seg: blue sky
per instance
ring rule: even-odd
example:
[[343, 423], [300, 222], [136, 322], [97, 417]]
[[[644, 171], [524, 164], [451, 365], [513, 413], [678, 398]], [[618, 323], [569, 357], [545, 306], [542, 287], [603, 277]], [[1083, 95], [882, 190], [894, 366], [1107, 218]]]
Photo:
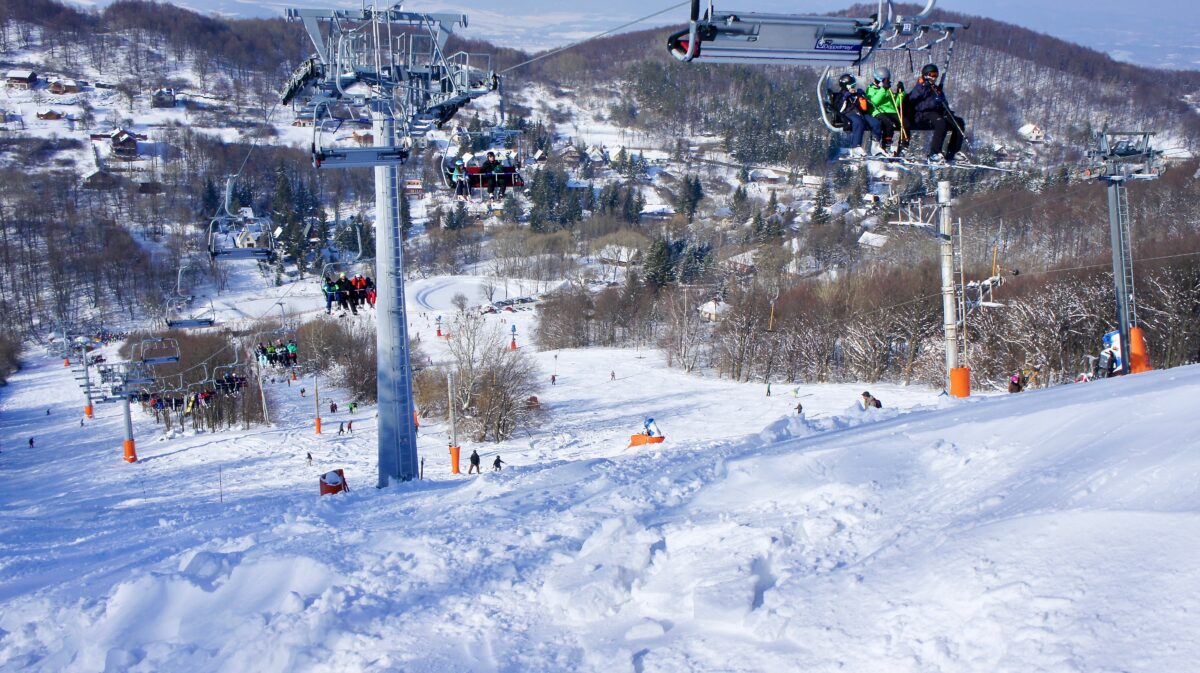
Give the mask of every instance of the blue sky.
[[[1200, 0], [993, 0], [939, 0], [938, 8], [1004, 20], [1106, 52], [1117, 58], [1149, 66], [1200, 69], [1200, 40], [1195, 37], [1200, 24]], [[453, 11], [467, 13], [471, 19], [470, 35], [508, 43], [518, 48], [540, 49], [563, 44], [594, 34], [674, 4], [672, 0], [606, 0], [602, 3], [541, 0], [428, 0], [404, 3], [407, 9], [422, 11]], [[237, 16], [278, 16], [286, 6], [359, 7], [362, 0], [170, 0], [176, 4], [202, 11]], [[785, 12], [820, 12], [838, 9], [853, 4], [842, 0], [737, 0], [730, 2], [720, 1], [716, 5], [721, 9]], [[685, 7], [651, 20], [646, 26], [682, 23], [687, 16]], [[1183, 30], [1164, 31], [1165, 26], [1187, 27]]]

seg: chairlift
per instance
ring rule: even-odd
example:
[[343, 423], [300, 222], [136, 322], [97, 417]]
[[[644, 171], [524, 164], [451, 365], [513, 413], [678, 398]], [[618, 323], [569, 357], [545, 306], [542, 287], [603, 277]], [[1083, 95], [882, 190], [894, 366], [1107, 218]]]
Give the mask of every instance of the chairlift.
[[229, 364], [216, 366], [213, 371], [212, 381], [215, 389], [219, 392], [227, 394], [238, 394], [246, 384], [249, 378], [249, 364], [240, 362], [239, 349], [234, 347], [234, 361]]
[[176, 363], [180, 361], [180, 349], [177, 339], [166, 337], [143, 339], [140, 343], [138, 349], [139, 359], [142, 364], [152, 366]]
[[224, 259], [228, 260], [243, 259], [269, 260], [274, 257], [274, 241], [269, 218], [257, 217], [244, 211], [235, 216], [230, 212], [234, 175], [227, 178], [224, 199], [221, 210], [210, 222], [208, 237], [208, 247], [210, 255], [215, 259]]
[[860, 19], [843, 17], [811, 16], [726, 11], [718, 12], [710, 0], [708, 10], [701, 17], [699, 0], [692, 0], [689, 27], [668, 37], [668, 49], [672, 56], [683, 62], [742, 63], [797, 65], [830, 65], [855, 66], [868, 60], [878, 44], [888, 16], [883, 9], [885, 3], [890, 13], [892, 1], [880, 2], [880, 10], [876, 18]]
[[197, 313], [188, 311], [194, 300], [192, 296], [184, 294], [182, 290], [182, 275], [188, 264], [182, 262], [177, 273], [177, 282], [175, 288], [176, 296], [168, 300], [167, 305], [165, 322], [168, 328], [175, 329], [185, 329], [211, 327], [215, 324], [215, 307], [210, 299], [208, 309]]
[[[502, 129], [474, 132], [459, 129], [456, 133], [457, 145], [453, 145], [442, 155], [441, 172], [444, 184], [451, 190], [455, 187], [453, 175], [457, 160], [463, 159], [469, 189], [487, 189], [489, 177], [483, 173], [482, 166], [488, 152], [494, 152], [501, 164], [502, 173], [490, 173], [490, 179], [499, 181], [498, 186], [512, 190], [524, 189], [525, 181], [521, 171], [521, 131]], [[487, 148], [477, 152], [473, 151], [473, 140], [477, 137], [488, 138]]]

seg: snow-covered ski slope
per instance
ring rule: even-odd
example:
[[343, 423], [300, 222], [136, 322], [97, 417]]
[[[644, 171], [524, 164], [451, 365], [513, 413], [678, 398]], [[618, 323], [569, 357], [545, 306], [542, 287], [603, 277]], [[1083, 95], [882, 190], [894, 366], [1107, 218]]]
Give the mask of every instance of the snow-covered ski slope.
[[[810, 386], [800, 391], [813, 419], [796, 418], [791, 389], [766, 398], [762, 387], [691, 377], [666, 369], [654, 352], [561, 351], [558, 384], [543, 392], [556, 424], [498, 448], [509, 465], [500, 473], [453, 477], [446, 467], [444, 429], [421, 427], [427, 480], [379, 491], [373, 488], [373, 410], [360, 408], [353, 438], [330, 433], [347, 414], [326, 415], [321, 438], [311, 431], [311, 398], [282, 383], [272, 386], [276, 428], [152, 441], [153, 426], [139, 415], [139, 464], [120, 463], [119, 409], [105, 406], [84, 429], [78, 423], [79, 393], [59, 361], [35, 358], [0, 394], [0, 670], [43, 672], [507, 671], [811, 671], [1152, 672], [1196, 670], [1200, 625], [1200, 419], [1200, 366], [960, 403], [897, 387], [871, 387], [889, 405], [880, 412], [852, 408], [860, 386]], [[622, 448], [641, 408], [664, 398], [659, 417], [669, 441], [658, 450]], [[353, 492], [318, 499], [316, 473], [345, 466]], [[637, 366], [642, 377], [608, 382]], [[539, 353], [548, 371], [554, 354]]]

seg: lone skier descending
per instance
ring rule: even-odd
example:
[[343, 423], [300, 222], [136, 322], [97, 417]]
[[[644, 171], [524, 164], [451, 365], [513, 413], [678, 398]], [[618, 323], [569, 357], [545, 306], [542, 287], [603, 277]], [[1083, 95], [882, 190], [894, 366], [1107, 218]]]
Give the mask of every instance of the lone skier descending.
[[477, 450], [473, 450], [469, 457], [470, 465], [468, 472], [468, 474], [477, 473], [481, 474], [480, 463], [480, 457]]

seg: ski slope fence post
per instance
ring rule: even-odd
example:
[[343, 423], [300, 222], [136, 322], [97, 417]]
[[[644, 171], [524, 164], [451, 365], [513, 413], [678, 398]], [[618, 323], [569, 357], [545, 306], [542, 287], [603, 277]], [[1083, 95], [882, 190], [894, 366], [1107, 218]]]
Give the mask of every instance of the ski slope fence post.
[[315, 415], [315, 434], [320, 435], [322, 431], [322, 423], [320, 413], [319, 386], [319, 374], [314, 371], [314, 393]]
[[456, 426], [455, 405], [453, 389], [453, 372], [448, 370], [447, 381], [448, 403], [448, 409], [450, 429], [450, 438], [449, 449], [451, 464], [451, 474], [460, 474], [460, 461], [461, 449], [457, 443]]

